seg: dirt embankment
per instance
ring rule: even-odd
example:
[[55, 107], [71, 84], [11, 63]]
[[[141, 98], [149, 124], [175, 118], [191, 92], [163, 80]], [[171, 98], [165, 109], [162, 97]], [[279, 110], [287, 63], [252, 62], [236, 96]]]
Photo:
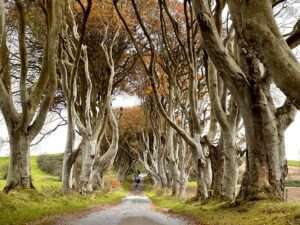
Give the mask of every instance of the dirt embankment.
[[288, 180], [300, 180], [300, 167], [296, 167], [290, 166], [289, 169], [288, 176]]

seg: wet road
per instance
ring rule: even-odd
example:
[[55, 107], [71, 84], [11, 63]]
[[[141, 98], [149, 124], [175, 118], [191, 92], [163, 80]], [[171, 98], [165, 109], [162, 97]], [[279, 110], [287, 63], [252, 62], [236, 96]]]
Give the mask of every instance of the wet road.
[[143, 196], [137, 196], [133, 195], [125, 198], [122, 203], [114, 207], [101, 211], [92, 213], [74, 222], [70, 223], [70, 225], [189, 225], [184, 221], [170, 216], [162, 213], [158, 212], [151, 208], [151, 202], [147, 197]]

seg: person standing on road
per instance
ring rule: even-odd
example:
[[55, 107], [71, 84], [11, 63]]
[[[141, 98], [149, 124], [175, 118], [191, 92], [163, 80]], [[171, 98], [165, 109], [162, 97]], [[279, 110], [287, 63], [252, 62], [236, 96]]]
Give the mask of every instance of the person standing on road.
[[137, 172], [134, 178], [134, 189], [135, 191], [139, 191], [139, 189], [141, 181], [140, 171], [138, 169]]

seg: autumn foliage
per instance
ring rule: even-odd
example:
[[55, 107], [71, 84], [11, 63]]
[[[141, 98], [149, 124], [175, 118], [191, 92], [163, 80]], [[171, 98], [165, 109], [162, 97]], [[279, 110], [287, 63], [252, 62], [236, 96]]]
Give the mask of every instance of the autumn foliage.
[[142, 107], [138, 106], [134, 107], [123, 108], [121, 113], [120, 111], [119, 127], [121, 134], [128, 133], [132, 133], [141, 131], [145, 126], [145, 114]]

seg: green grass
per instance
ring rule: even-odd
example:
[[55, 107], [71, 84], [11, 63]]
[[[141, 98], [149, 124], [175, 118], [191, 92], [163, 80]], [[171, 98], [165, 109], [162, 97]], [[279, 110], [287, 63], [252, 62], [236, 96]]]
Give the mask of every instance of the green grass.
[[194, 190], [197, 186], [197, 182], [195, 181], [190, 181], [189, 183], [188, 181], [187, 187], [190, 188], [194, 188]]
[[300, 187], [300, 180], [287, 180], [286, 183], [286, 187]]
[[[126, 192], [122, 190], [116, 191], [109, 193], [99, 193], [92, 195], [84, 196], [74, 193], [66, 195], [59, 191], [51, 189], [36, 193], [38, 192], [32, 190], [28, 190], [10, 193], [9, 195], [2, 193], [0, 195], [0, 225], [21, 225], [47, 217], [47, 221], [51, 221], [51, 216], [55, 215], [59, 215], [63, 213], [74, 213], [93, 206], [104, 204], [111, 204], [116, 203], [122, 199], [126, 194]], [[42, 223], [46, 223], [44, 219]]]
[[3, 165], [4, 166], [8, 164], [9, 160], [9, 158], [7, 157], [0, 157], [0, 165], [1, 169]]
[[289, 160], [288, 163], [289, 166], [300, 167], [300, 161], [293, 160]]
[[[62, 185], [61, 184], [59, 180], [58, 177], [53, 176], [46, 173], [42, 171], [38, 168], [37, 161], [37, 157], [33, 156], [32, 158], [31, 156], [31, 168], [33, 183], [37, 190], [40, 191], [41, 191], [45, 188], [58, 188]], [[0, 157], [0, 168], [3, 166], [8, 165], [9, 161], [9, 158], [5, 157]], [[5, 185], [5, 180], [2, 179], [3, 177], [1, 173], [0, 174], [0, 189], [1, 191], [4, 187]]]
[[[75, 213], [94, 206], [105, 204], [113, 204], [119, 202], [127, 193], [122, 187], [116, 187], [110, 192], [101, 192], [86, 196], [82, 196], [76, 193], [63, 194], [61, 190], [61, 183], [57, 177], [49, 175], [40, 170], [37, 165], [37, 158], [32, 156], [31, 165], [33, 181], [36, 190], [14, 191], [8, 194], [0, 193], [0, 225], [23, 225], [38, 220], [43, 219], [43, 224], [51, 224], [52, 216], [67, 213]], [[0, 158], [0, 165], [7, 163], [8, 159], [6, 158]], [[5, 180], [0, 180], [0, 188], [2, 189], [5, 184]], [[115, 179], [110, 173], [110, 180]]]
[[9, 161], [9, 158], [7, 157], [0, 157], [0, 190], [3, 189], [3, 188], [5, 184], [5, 180], [3, 179], [7, 169]]
[[300, 204], [293, 203], [267, 202], [256, 202], [246, 203], [243, 205], [236, 207], [230, 207], [224, 203], [215, 201], [202, 205], [198, 202], [183, 201], [173, 197], [162, 195], [158, 195], [156, 192], [152, 191], [147, 193], [147, 194], [157, 207], [170, 209], [170, 212], [177, 214], [183, 215], [194, 220], [202, 225], [295, 225], [300, 224]]

